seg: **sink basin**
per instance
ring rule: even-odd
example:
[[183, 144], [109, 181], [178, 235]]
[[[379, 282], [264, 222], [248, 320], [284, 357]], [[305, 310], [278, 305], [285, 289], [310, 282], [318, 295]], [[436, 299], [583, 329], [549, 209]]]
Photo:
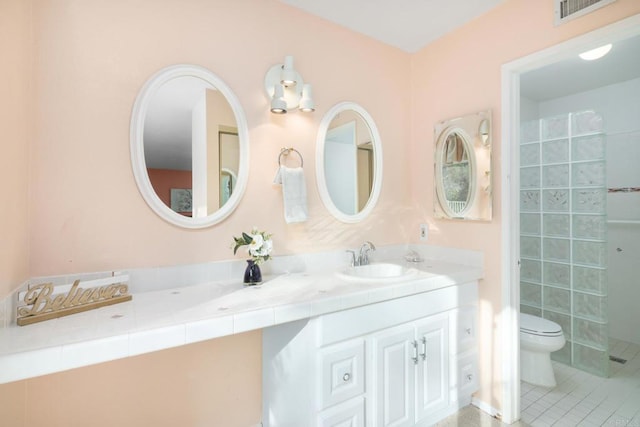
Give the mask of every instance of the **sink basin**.
[[417, 275], [418, 271], [414, 268], [408, 268], [401, 265], [390, 263], [376, 263], [367, 265], [346, 268], [337, 272], [337, 276], [344, 280], [356, 282], [395, 282], [408, 280]]

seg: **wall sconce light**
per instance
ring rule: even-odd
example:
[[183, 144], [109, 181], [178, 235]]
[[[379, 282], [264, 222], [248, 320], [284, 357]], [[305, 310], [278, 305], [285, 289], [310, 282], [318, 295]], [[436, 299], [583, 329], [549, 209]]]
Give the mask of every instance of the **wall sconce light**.
[[490, 131], [489, 122], [487, 119], [482, 119], [479, 126], [478, 133], [479, 135], [483, 145], [486, 146], [489, 144]]
[[303, 82], [302, 77], [293, 66], [293, 56], [286, 56], [283, 64], [277, 64], [271, 67], [266, 73], [264, 82], [265, 90], [270, 101], [270, 111], [275, 114], [285, 114], [289, 110], [298, 108], [303, 112], [311, 112], [315, 111], [315, 104], [312, 97], [312, 92], [311, 85]]

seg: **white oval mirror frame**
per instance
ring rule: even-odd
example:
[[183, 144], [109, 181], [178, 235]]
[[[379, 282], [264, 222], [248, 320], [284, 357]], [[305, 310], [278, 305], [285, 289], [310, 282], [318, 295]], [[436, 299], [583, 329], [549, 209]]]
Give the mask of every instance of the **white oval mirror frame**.
[[[383, 172], [383, 165], [382, 146], [379, 133], [372, 117], [364, 108], [357, 104], [352, 102], [342, 102], [335, 105], [325, 114], [320, 123], [316, 145], [316, 174], [318, 190], [322, 201], [329, 212], [337, 219], [346, 223], [354, 223], [359, 222], [366, 218], [374, 208], [378, 201], [381, 189]], [[325, 173], [325, 143], [330, 124], [337, 115], [345, 111], [352, 111], [360, 115], [368, 127], [371, 135], [371, 141], [373, 148], [373, 170], [374, 168], [373, 181], [370, 196], [366, 204], [360, 211], [355, 214], [347, 214], [341, 211], [336, 205], [332, 199], [328, 189]]]
[[[476, 184], [475, 174], [476, 169], [474, 149], [471, 138], [462, 128], [456, 127], [450, 127], [442, 132], [439, 137], [436, 144], [435, 161], [435, 183], [437, 200], [435, 201], [448, 217], [453, 218], [464, 218], [465, 214], [473, 205], [476, 192]], [[444, 187], [443, 164], [444, 152], [447, 140], [450, 136], [455, 134], [458, 135], [463, 142], [464, 148], [466, 152], [469, 165], [469, 185], [466, 203], [464, 207], [459, 213], [450, 208]]]
[[[248, 129], [245, 115], [238, 99], [228, 86], [217, 76], [205, 68], [194, 65], [181, 64], [167, 67], [157, 72], [148, 79], [142, 88], [135, 101], [132, 113], [130, 132], [130, 145], [131, 159], [134, 176], [139, 190], [143, 198], [156, 214], [168, 222], [181, 227], [193, 229], [208, 227], [220, 222], [232, 213], [238, 205], [245, 191], [249, 170], [249, 146]], [[212, 214], [202, 217], [187, 217], [172, 210], [159, 198], [150, 182], [145, 159], [143, 135], [144, 131], [144, 123], [151, 99], [158, 89], [167, 82], [176, 78], [189, 76], [199, 78], [206, 82], [223, 94], [230, 106], [235, 116], [238, 134], [239, 146], [239, 161], [237, 179], [233, 192], [228, 201]]]

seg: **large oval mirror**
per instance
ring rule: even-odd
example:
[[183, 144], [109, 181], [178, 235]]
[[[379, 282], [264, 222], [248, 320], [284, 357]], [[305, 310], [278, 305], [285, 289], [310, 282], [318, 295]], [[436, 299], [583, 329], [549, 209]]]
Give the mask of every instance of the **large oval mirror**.
[[373, 119], [366, 110], [357, 104], [350, 102], [343, 102], [334, 106], [326, 113], [321, 122], [316, 147], [316, 170], [319, 193], [327, 209], [339, 220], [350, 223], [360, 221], [370, 214], [378, 200], [382, 181], [382, 149], [379, 135]]
[[236, 208], [244, 192], [248, 175], [248, 159], [249, 155], [248, 132], [244, 113], [237, 98], [224, 82], [207, 69], [192, 65], [177, 65], [160, 70], [145, 83], [135, 102], [131, 123], [131, 158], [135, 178], [143, 198], [158, 215], [172, 224], [188, 228], [200, 228], [210, 226], [223, 220]]
[[452, 128], [442, 133], [436, 147], [436, 164], [435, 168], [436, 180], [436, 194], [441, 207], [449, 217], [463, 217], [473, 202], [475, 179], [473, 146], [468, 135], [462, 129]]

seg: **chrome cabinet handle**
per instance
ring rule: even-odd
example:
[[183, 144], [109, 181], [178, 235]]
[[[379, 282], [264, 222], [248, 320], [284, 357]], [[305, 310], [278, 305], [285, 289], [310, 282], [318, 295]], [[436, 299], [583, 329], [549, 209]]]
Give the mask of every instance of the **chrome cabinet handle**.
[[472, 333], [472, 329], [470, 328], [466, 328], [465, 330], [468, 335], [471, 335]]
[[423, 336], [421, 340], [422, 344], [422, 353], [420, 354], [424, 362], [426, 360], [427, 352], [427, 341], [426, 337]]
[[342, 378], [344, 382], [348, 382], [351, 378], [351, 377], [350, 373], [345, 373]]
[[414, 355], [412, 358], [414, 364], [417, 364], [419, 359], [418, 352], [418, 345], [417, 341], [414, 340], [412, 343]]

